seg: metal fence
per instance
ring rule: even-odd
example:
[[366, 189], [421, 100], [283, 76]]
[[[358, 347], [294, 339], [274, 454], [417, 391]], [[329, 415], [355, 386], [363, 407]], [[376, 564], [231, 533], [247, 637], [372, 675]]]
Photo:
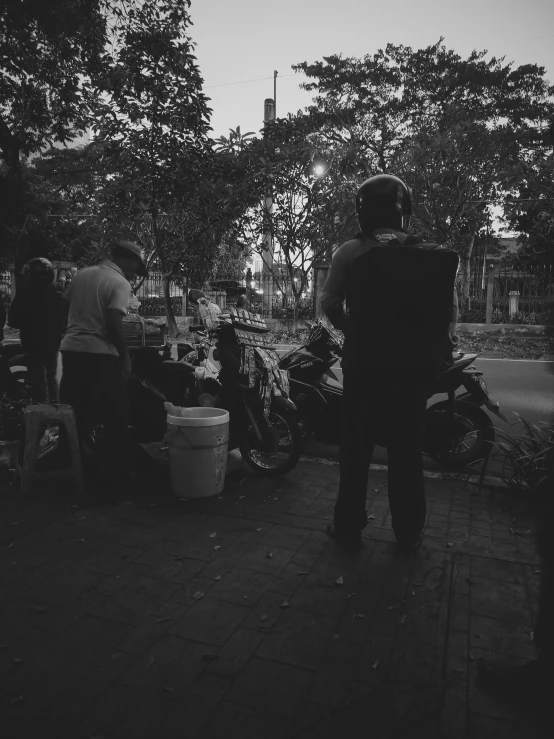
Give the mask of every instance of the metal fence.
[[[549, 324], [554, 323], [554, 272], [552, 264], [540, 263], [532, 258], [515, 258], [509, 262], [493, 262], [487, 258], [486, 251], [482, 250], [471, 259], [471, 277], [469, 289], [469, 307], [461, 305], [459, 322], [468, 322], [485, 323], [488, 317], [491, 323]], [[490, 309], [487, 312], [487, 295]]]

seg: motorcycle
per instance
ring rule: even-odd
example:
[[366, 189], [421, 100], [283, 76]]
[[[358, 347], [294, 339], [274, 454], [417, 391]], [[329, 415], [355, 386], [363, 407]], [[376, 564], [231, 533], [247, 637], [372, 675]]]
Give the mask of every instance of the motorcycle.
[[[241, 372], [241, 348], [236, 339], [235, 327], [228, 325], [226, 329], [216, 329], [204, 338], [207, 354], [195, 351], [195, 357], [188, 351], [176, 361], [171, 359], [171, 346], [130, 349], [132, 370], [127, 387], [132, 435], [137, 443], [146, 444], [163, 438], [166, 430], [166, 414], [163, 403], [169, 402], [176, 406], [214, 406], [228, 410], [230, 414], [230, 431], [229, 450], [239, 449], [244, 462], [258, 474], [269, 477], [285, 474], [296, 465], [301, 453], [300, 432], [294, 415], [295, 407], [286, 395], [284, 374], [277, 369], [278, 357], [274, 359], [277, 377], [272, 376], [273, 369], [262, 362]], [[211, 363], [206, 366], [209, 353]], [[193, 358], [194, 364], [185, 360]]]
[[[429, 405], [425, 415], [424, 453], [445, 469], [452, 470], [464, 468], [488, 455], [495, 440], [494, 426], [484, 408], [506, 421], [497, 402], [491, 400], [482, 372], [476, 369], [473, 363], [479, 354], [459, 354], [429, 389], [428, 399], [439, 393], [446, 393], [449, 399]], [[342, 339], [319, 320], [311, 328], [305, 344], [290, 351], [280, 359], [280, 368], [288, 370], [290, 377], [291, 398], [297, 407], [302, 436], [305, 441], [311, 434], [321, 443], [339, 445], [343, 386], [333, 368], [342, 355]], [[456, 395], [456, 391], [462, 387], [466, 391]]]
[[[221, 314], [219, 325], [207, 333], [194, 335], [199, 339], [192, 352], [185, 353], [185, 348], [181, 344], [182, 363], [188, 360], [198, 373], [200, 404], [213, 404], [230, 412], [230, 449], [238, 448], [245, 463], [259, 474], [269, 477], [285, 474], [295, 467], [300, 457], [302, 448], [300, 429], [296, 419], [296, 409], [288, 396], [288, 374], [278, 368], [279, 360], [271, 344], [261, 335], [267, 331], [263, 319], [240, 310], [241, 316], [233, 309], [227, 315]], [[206, 399], [211, 395], [211, 402]]]

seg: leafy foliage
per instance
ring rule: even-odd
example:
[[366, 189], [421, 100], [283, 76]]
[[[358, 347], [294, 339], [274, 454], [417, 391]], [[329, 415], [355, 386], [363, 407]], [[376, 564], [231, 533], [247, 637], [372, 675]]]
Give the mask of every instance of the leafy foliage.
[[481, 486], [490, 462], [500, 459], [502, 463], [502, 471], [499, 476], [507, 485], [511, 489], [535, 494], [543, 490], [551, 470], [552, 461], [554, 456], [554, 426], [548, 423], [532, 424], [518, 414], [514, 412], [518, 418], [511, 426], [521, 424], [523, 433], [516, 435], [511, 435], [496, 431], [501, 434], [502, 441], [495, 443], [496, 450], [484, 462], [481, 471]]

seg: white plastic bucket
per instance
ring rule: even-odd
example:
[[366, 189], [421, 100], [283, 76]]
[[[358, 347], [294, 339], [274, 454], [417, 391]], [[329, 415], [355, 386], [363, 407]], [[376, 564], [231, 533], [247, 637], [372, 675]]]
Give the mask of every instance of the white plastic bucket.
[[187, 409], [187, 417], [182, 417], [167, 415], [167, 435], [168, 453], [172, 490], [179, 498], [202, 498], [214, 496], [222, 492], [225, 480], [229, 433], [229, 412], [216, 408], [199, 407]]

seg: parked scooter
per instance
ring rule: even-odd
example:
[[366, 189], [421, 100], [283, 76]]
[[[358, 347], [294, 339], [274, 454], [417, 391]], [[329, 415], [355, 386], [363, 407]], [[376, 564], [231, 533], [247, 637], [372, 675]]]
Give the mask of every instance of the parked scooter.
[[[285, 474], [296, 465], [301, 453], [300, 431], [295, 418], [295, 407], [287, 397], [284, 385], [284, 373], [278, 372], [276, 356], [275, 362], [278, 379], [273, 377], [269, 368], [261, 364], [241, 373], [241, 348], [237, 342], [233, 325], [214, 331], [208, 352], [212, 358], [209, 372], [197, 353], [195, 365], [182, 359], [174, 362], [170, 357], [170, 347], [131, 349], [132, 371], [128, 384], [130, 423], [135, 441], [143, 444], [164, 438], [166, 428], [165, 401], [177, 406], [215, 406], [230, 411], [230, 433], [229, 450], [239, 449], [245, 463], [260, 475], [271, 477]], [[221, 362], [213, 358], [214, 352], [221, 356]]]
[[288, 374], [279, 370], [279, 361], [273, 347], [262, 335], [267, 332], [264, 321], [242, 310], [240, 315], [232, 309], [227, 315], [221, 313], [219, 327], [203, 335], [194, 352], [184, 355], [182, 361], [189, 360], [197, 370], [201, 392], [200, 402], [206, 402], [205, 394], [212, 394], [212, 404], [230, 411], [230, 449], [239, 448], [244, 462], [259, 474], [269, 477], [285, 474], [295, 467], [300, 457], [302, 445], [295, 407], [288, 397]]
[[[435, 403], [426, 409], [424, 452], [445, 469], [459, 469], [485, 457], [490, 451], [496, 437], [493, 424], [483, 407], [506, 421], [499, 408], [499, 404], [490, 399], [486, 383], [482, 378], [483, 372], [477, 370], [473, 364], [479, 354], [459, 354], [430, 389], [428, 399], [438, 393], [448, 393], [448, 400]], [[340, 422], [343, 387], [333, 368], [342, 353], [342, 341], [336, 332], [318, 321], [311, 327], [306, 344], [292, 350], [281, 358], [279, 366], [290, 373], [291, 398], [297, 407], [299, 422], [304, 440], [313, 434], [316, 440], [329, 444], [338, 444], [340, 437]], [[462, 387], [466, 390], [457, 396], [456, 391]]]

